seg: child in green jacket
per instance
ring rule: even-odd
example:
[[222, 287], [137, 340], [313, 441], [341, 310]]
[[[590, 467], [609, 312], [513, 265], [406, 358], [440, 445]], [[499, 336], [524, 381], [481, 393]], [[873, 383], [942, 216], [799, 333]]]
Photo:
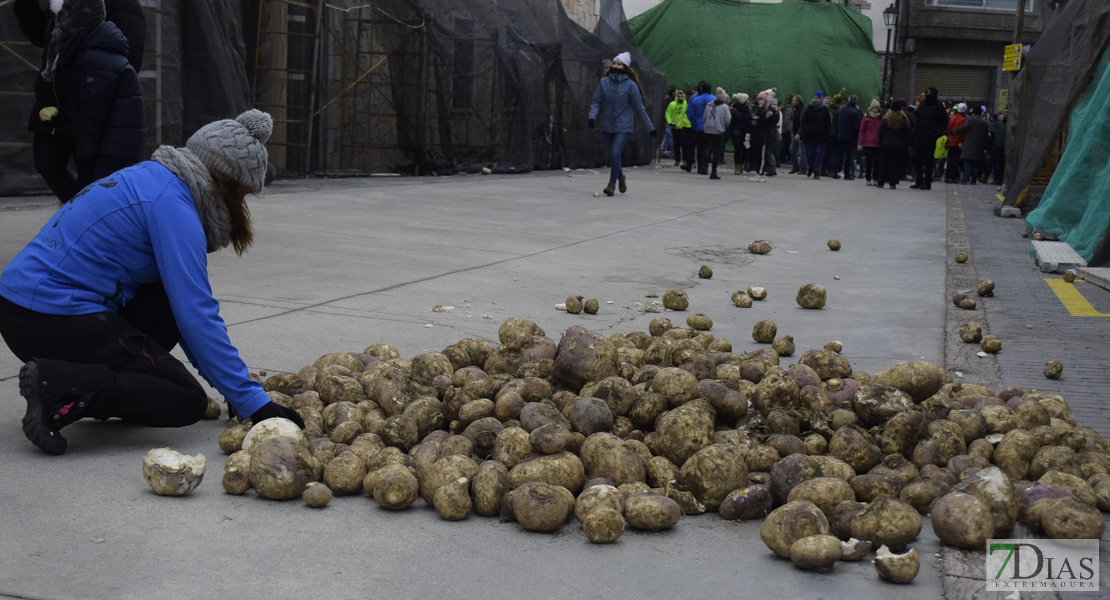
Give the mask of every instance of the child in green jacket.
[[948, 154], [947, 142], [949, 138], [945, 135], [941, 135], [937, 140], [934, 153], [935, 165], [933, 181], [938, 182], [942, 181]]
[[665, 120], [672, 130], [675, 166], [682, 164], [687, 137], [691, 124], [686, 114], [687, 104], [685, 92], [677, 89], [675, 99], [669, 105], [665, 114]]

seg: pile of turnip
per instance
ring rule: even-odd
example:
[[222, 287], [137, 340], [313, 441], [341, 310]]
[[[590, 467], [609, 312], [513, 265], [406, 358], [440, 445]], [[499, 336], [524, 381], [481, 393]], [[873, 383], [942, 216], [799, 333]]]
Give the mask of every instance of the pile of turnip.
[[[1104, 531], [1100, 510], [1110, 510], [1110, 447], [1095, 430], [1078, 426], [1065, 399], [1050, 393], [955, 383], [945, 369], [926, 362], [903, 362], [873, 375], [854, 370], [835, 342], [785, 361], [795, 350], [792, 338], [775, 340], [774, 323], [761, 323], [754, 333], [768, 346], [742, 355], [693, 321], [687, 330], [658, 317], [647, 332], [616, 333], [605, 338], [578, 325], [568, 329], [557, 343], [532, 321], [512, 317], [499, 328], [500, 345], [472, 337], [405, 361], [391, 344], [375, 344], [360, 352], [326, 354], [298, 372], [272, 374], [261, 382], [274, 402], [296, 409], [307, 424], [303, 432], [278, 418], [254, 426], [233, 418], [219, 440], [228, 455], [223, 481], [226, 492], [279, 500], [302, 498], [311, 506], [326, 506], [333, 496], [364, 496], [388, 510], [406, 510], [420, 499], [449, 521], [475, 514], [515, 522], [528, 531], [554, 531], [574, 516], [591, 542], [614, 542], [628, 528], [652, 531], [673, 528], [683, 516], [715, 511], [724, 519], [765, 519], [760, 536], [772, 552], [804, 569], [829, 572], [839, 560], [860, 560], [872, 554], [880, 577], [905, 584], [918, 573], [919, 559], [913, 545], [927, 516], [941, 542], [963, 548], [982, 548], [987, 539], [1008, 537], [1017, 521], [1055, 538], [1099, 538]], [[663, 303], [684, 304], [685, 295], [671, 294]]]

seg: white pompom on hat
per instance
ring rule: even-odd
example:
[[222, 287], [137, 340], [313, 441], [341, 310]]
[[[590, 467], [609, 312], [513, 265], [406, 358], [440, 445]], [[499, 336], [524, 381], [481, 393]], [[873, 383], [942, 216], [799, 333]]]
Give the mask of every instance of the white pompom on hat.
[[238, 182], [255, 194], [261, 193], [268, 165], [268, 154], [265, 144], [272, 132], [273, 120], [269, 114], [256, 109], [251, 109], [235, 118], [217, 121], [204, 126], [187, 140], [186, 147], [200, 159], [212, 174]]
[[613, 60], [614, 62], [619, 61], [625, 66], [629, 66], [631, 62], [631, 58], [630, 53], [626, 52], [620, 52]]

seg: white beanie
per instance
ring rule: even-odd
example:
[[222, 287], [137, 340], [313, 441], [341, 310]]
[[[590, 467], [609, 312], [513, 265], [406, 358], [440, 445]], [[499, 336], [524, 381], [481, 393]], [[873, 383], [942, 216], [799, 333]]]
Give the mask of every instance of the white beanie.
[[617, 61], [621, 62], [624, 66], [630, 66], [631, 60], [630, 53], [626, 52], [620, 52], [613, 60], [614, 62]]
[[186, 147], [201, 160], [211, 173], [230, 179], [243, 185], [255, 194], [261, 193], [268, 164], [268, 154], [265, 144], [272, 132], [273, 122], [269, 114], [252, 108], [235, 118], [217, 121], [204, 126], [187, 140]]
[[967, 112], [967, 107], [966, 103], [959, 103], [957, 106], [957, 111], [962, 114]]

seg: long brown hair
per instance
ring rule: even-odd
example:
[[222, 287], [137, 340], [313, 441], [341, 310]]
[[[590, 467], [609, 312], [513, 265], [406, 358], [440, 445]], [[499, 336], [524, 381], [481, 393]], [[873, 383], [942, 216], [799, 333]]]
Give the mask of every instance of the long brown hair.
[[250, 213], [245, 200], [246, 196], [251, 193], [249, 188], [233, 180], [213, 174], [214, 191], [219, 199], [223, 200], [228, 209], [231, 223], [230, 238], [231, 244], [236, 253], [241, 256], [253, 242], [253, 231]]
[[622, 73], [627, 74], [632, 81], [636, 84], [641, 97], [642, 102], [646, 102], [644, 96], [642, 87], [639, 81], [638, 75], [634, 69], [629, 65], [624, 65], [624, 69], [616, 69], [610, 66], [605, 75], [608, 75], [614, 73]]
[[889, 128], [901, 129], [909, 126], [908, 119], [903, 111], [890, 109], [886, 113], [883, 118]]

